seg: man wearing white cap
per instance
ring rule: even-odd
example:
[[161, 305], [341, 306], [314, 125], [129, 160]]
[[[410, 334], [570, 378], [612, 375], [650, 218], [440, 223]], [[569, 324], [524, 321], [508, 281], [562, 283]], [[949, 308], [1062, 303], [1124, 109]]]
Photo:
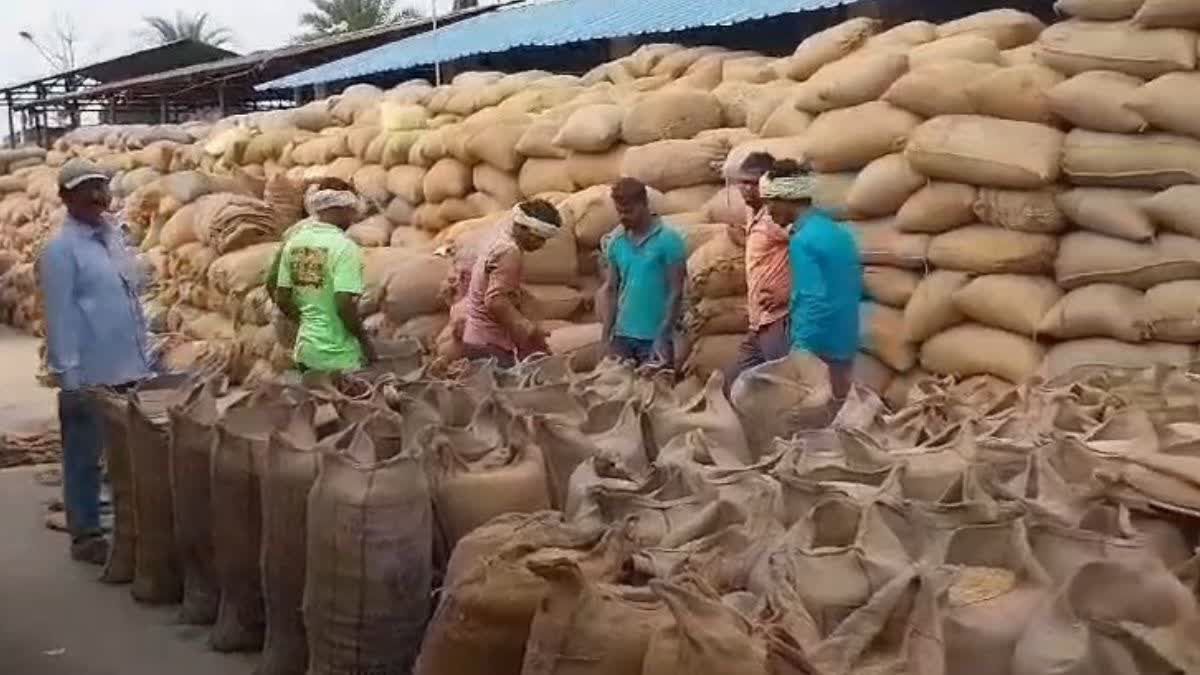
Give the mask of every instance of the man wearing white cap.
[[503, 367], [513, 366], [517, 360], [538, 352], [548, 351], [545, 333], [521, 311], [523, 260], [525, 253], [539, 250], [560, 231], [561, 218], [556, 208], [545, 200], [534, 199], [515, 205], [508, 221], [502, 224], [497, 236], [474, 262], [465, 299], [465, 321], [462, 337], [464, 354], [471, 360], [494, 359]]
[[153, 375], [146, 324], [138, 296], [141, 281], [136, 260], [126, 247], [123, 235], [107, 214], [110, 202], [108, 175], [91, 162], [73, 158], [59, 170], [59, 195], [68, 212], [63, 223], [43, 249], [36, 267], [45, 310], [48, 371], [59, 386], [59, 413], [63, 447], [64, 502], [72, 541], [71, 552], [74, 559], [102, 565], [107, 555], [107, 543], [102, 535], [99, 510], [100, 490], [99, 456], [103, 448], [100, 415], [87, 390], [97, 386], [126, 388]]
[[356, 370], [375, 360], [374, 348], [358, 313], [358, 300], [363, 292], [363, 257], [360, 249], [344, 232], [358, 219], [360, 202], [354, 191], [318, 186], [306, 196], [305, 205], [311, 218], [290, 230], [282, 249], [275, 278], [275, 300], [281, 311], [299, 325], [293, 357], [300, 371], [340, 372]]

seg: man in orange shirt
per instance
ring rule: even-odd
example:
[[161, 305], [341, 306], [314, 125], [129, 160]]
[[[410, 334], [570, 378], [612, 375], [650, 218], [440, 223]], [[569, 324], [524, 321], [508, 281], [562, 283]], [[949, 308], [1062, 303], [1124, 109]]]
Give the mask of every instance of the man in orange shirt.
[[746, 224], [730, 226], [728, 234], [734, 242], [744, 246], [748, 292], [747, 296], [748, 332], [740, 348], [737, 361], [725, 369], [726, 391], [743, 371], [766, 362], [785, 357], [789, 352], [788, 316], [791, 281], [788, 256], [789, 237], [785, 228], [774, 222], [759, 193], [760, 178], [769, 171], [775, 160], [769, 153], [758, 152], [748, 155], [735, 174], [728, 177], [738, 188], [747, 206]]

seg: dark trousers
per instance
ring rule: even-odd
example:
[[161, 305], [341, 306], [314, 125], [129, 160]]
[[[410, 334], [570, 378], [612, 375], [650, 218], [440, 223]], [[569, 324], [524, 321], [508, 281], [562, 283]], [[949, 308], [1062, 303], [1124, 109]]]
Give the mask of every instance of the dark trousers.
[[62, 441], [63, 461], [63, 498], [70, 534], [74, 540], [101, 533], [100, 510], [101, 476], [100, 465], [100, 456], [103, 449], [103, 422], [97, 406], [90, 395], [81, 391], [60, 391], [58, 397], [58, 409]]
[[788, 329], [789, 323], [786, 317], [773, 323], [748, 332], [739, 348], [737, 361], [724, 368], [725, 390], [727, 395], [738, 376], [744, 371], [762, 364], [785, 357], [790, 352], [790, 342]]
[[609, 349], [610, 354], [626, 361], [632, 361], [638, 366], [656, 363], [669, 368], [674, 366], [674, 351], [672, 343], [661, 344], [655, 341], [639, 339], [622, 336], [612, 336]]

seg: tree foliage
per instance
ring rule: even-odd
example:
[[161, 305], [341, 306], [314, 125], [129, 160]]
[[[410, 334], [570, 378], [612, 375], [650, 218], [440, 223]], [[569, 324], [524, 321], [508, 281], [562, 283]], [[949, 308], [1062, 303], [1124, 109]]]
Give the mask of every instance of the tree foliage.
[[312, 0], [313, 10], [302, 14], [298, 22], [307, 30], [298, 40], [307, 41], [338, 34], [368, 29], [403, 20], [421, 19], [424, 15], [416, 8], [408, 6], [397, 9], [397, 0]]
[[147, 24], [146, 35], [150, 41], [160, 44], [167, 44], [184, 39], [190, 39], [217, 47], [226, 46], [232, 42], [233, 34], [227, 27], [213, 25], [207, 12], [198, 12], [190, 16], [178, 11], [173, 19], [159, 16], [146, 16], [143, 21]]

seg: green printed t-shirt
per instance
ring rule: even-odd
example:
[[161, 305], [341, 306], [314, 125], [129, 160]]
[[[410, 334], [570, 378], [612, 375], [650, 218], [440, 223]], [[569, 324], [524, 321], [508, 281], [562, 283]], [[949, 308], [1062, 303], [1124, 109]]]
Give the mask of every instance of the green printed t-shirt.
[[297, 336], [294, 357], [296, 362], [316, 371], [341, 371], [359, 369], [365, 363], [361, 343], [347, 330], [338, 313], [335, 295], [340, 292], [360, 295], [363, 291], [363, 259], [359, 247], [335, 226], [313, 221], [295, 229], [284, 245], [281, 256], [277, 283], [279, 287], [293, 289], [293, 296], [301, 318]]

